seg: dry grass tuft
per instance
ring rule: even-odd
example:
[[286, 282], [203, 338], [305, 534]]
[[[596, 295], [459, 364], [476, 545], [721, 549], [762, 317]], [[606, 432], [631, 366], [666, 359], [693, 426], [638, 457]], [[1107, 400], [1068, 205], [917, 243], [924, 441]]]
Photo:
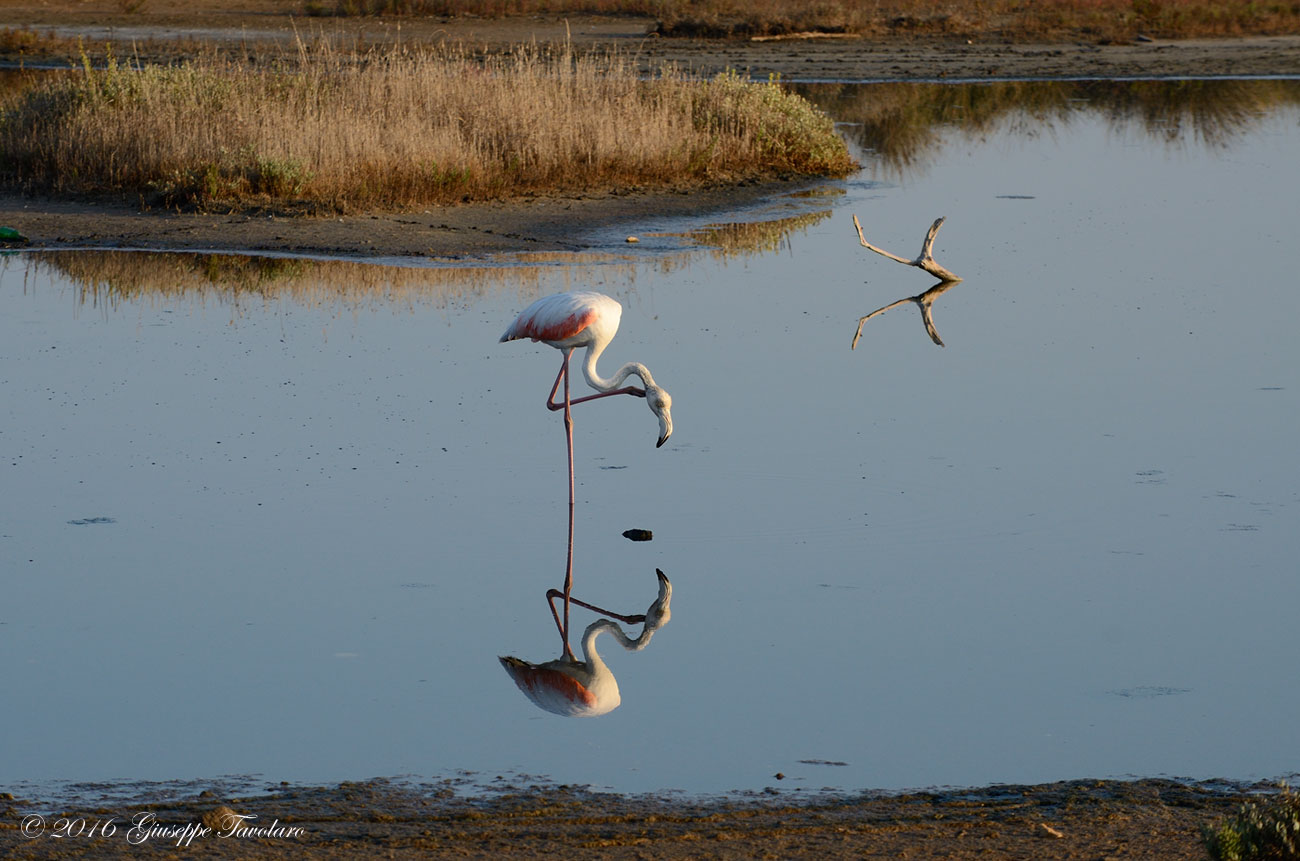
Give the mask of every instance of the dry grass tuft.
[[14, 59], [20, 66], [29, 60], [43, 61], [51, 57], [68, 58], [76, 57], [79, 49], [78, 40], [57, 35], [54, 31], [40, 31], [33, 29], [18, 27], [0, 28], [0, 56]]
[[855, 166], [827, 116], [774, 83], [751, 83], [732, 73], [698, 81], [667, 68], [646, 81], [629, 60], [526, 48], [484, 60], [452, 49], [416, 52], [395, 50], [353, 57], [304, 43], [297, 56], [263, 64], [211, 57], [176, 67], [127, 67], [111, 59], [105, 69], [85, 68], [25, 93], [0, 114], [0, 183], [34, 193], [137, 195], [144, 204], [212, 210], [262, 207], [316, 211], [388, 210], [559, 192], [573, 193], [641, 186], [678, 187], [781, 175], [844, 175]]

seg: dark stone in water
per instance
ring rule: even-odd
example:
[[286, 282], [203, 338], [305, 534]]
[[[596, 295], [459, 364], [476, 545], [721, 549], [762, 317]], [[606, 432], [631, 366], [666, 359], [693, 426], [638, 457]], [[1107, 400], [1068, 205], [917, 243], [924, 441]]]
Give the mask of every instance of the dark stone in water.
[[634, 541], [650, 541], [653, 537], [653, 531], [641, 529], [629, 529], [622, 533], [625, 538]]

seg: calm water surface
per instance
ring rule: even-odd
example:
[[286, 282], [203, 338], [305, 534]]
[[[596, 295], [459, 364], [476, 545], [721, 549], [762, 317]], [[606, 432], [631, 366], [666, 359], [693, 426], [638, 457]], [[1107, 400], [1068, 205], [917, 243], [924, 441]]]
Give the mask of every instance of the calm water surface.
[[[0, 678], [8, 742], [0, 753], [0, 784], [257, 775], [267, 781], [335, 781], [385, 775], [535, 775], [623, 791], [900, 788], [1130, 775], [1267, 779], [1300, 771], [1300, 687], [1295, 684], [1300, 403], [1295, 172], [1300, 133], [1294, 102], [1256, 107], [1222, 134], [1164, 133], [1073, 96], [1069, 111], [1017, 110], [985, 123], [937, 125], [901, 160], [871, 133], [871, 120], [841, 113], [866, 167], [829, 194], [786, 198], [715, 221], [790, 218], [781, 225], [700, 234], [729, 248], [668, 252], [690, 223], [644, 223], [637, 257], [622, 258], [626, 224], [608, 231], [609, 257], [499, 269], [438, 270], [132, 254], [17, 254], [0, 263]], [[559, 644], [543, 595], [562, 580], [566, 551], [565, 460], [561, 420], [542, 406], [559, 360], [547, 346], [496, 340], [531, 298], [572, 287], [603, 289], [624, 303], [622, 327], [601, 368], [642, 360], [674, 397], [675, 436], [656, 451], [656, 422], [642, 402], [616, 398], [576, 408], [575, 595], [629, 614], [654, 599], [656, 567], [673, 579], [673, 618], [645, 651], [631, 655], [602, 640], [624, 704], [598, 720], [564, 720], [532, 707], [500, 668], [497, 655], [556, 658]], [[934, 217], [946, 215], [935, 256], [966, 279], [934, 301], [938, 348], [911, 303], [868, 320], [856, 350], [848, 349], [859, 316], [930, 287], [933, 279], [859, 247], [853, 214], [874, 244], [911, 257]], [[624, 539], [630, 528], [653, 530], [650, 543]]]

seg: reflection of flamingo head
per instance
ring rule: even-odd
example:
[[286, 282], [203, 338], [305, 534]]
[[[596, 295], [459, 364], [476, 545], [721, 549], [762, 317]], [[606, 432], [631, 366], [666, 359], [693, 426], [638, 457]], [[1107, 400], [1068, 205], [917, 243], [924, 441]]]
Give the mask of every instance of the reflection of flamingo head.
[[659, 594], [655, 602], [651, 604], [646, 613], [644, 627], [642, 636], [648, 641], [649, 635], [668, 623], [671, 618], [670, 604], [672, 593], [672, 585], [664, 573], [656, 568], [656, 572], [659, 582]]

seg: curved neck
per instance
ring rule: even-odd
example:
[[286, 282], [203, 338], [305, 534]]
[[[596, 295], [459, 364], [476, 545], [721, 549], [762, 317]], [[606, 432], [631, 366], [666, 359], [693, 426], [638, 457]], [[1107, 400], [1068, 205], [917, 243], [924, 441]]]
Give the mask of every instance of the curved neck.
[[586, 380], [591, 387], [599, 391], [607, 392], [617, 388], [630, 376], [634, 374], [640, 378], [644, 387], [654, 386], [654, 380], [647, 368], [640, 363], [630, 362], [619, 368], [610, 379], [603, 379], [596, 370], [596, 363], [606, 345], [593, 343], [587, 349], [582, 369]]
[[617, 623], [608, 619], [599, 619], [586, 628], [583, 635], [582, 646], [585, 661], [593, 668], [603, 663], [595, 648], [595, 640], [600, 633], [608, 631], [625, 650], [632, 651], [640, 651], [648, 645], [653, 635], [653, 630], [645, 630], [634, 640], [628, 637]]

